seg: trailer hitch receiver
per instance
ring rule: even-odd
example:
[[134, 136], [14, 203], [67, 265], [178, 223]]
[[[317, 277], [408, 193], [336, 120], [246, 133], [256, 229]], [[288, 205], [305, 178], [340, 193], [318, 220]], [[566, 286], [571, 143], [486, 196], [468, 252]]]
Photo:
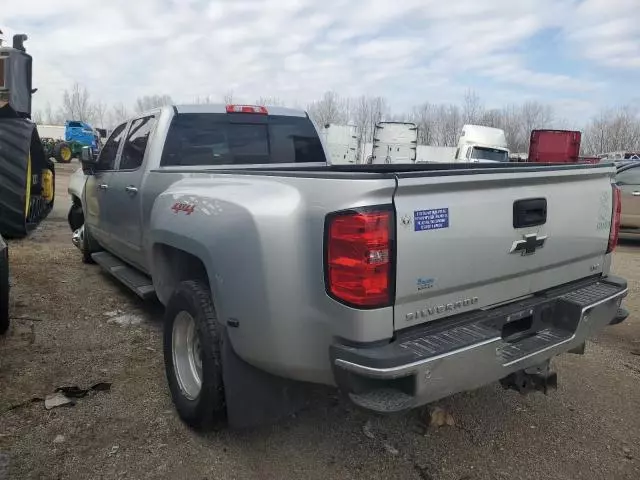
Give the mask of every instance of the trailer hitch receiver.
[[522, 394], [527, 394], [531, 392], [540, 391], [546, 395], [549, 389], [557, 389], [557, 373], [551, 371], [548, 363], [543, 365], [522, 370], [515, 372], [500, 380], [501, 385], [506, 389], [512, 389], [517, 391]]

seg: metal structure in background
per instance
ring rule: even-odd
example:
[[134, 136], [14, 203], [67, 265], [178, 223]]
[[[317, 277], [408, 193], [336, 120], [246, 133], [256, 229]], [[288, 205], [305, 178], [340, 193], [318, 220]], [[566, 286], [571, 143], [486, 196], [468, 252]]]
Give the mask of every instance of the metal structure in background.
[[36, 90], [32, 85], [32, 58], [26, 51], [24, 44], [28, 37], [23, 34], [18, 34], [13, 37], [12, 47], [4, 47], [0, 41], [0, 334], [6, 332], [9, 326], [9, 248], [3, 237], [18, 238], [24, 237], [38, 225], [53, 209], [55, 182], [54, 165], [46, 154], [34, 123], [31, 119], [32, 97]]

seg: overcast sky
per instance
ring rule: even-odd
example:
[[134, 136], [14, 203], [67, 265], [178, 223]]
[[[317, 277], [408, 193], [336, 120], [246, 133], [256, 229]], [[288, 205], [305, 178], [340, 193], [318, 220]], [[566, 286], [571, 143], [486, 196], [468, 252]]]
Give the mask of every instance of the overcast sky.
[[594, 113], [600, 106], [637, 102], [640, 98], [640, 0], [65, 0], [1, 0], [0, 17], [6, 40], [15, 32], [28, 33], [27, 49], [34, 57], [34, 85], [39, 88], [34, 108], [59, 104], [63, 90], [77, 80], [103, 101], [133, 103], [136, 97], [147, 94], [170, 94], [175, 100], [188, 101], [199, 95], [221, 97], [229, 90], [248, 103], [261, 96], [277, 96], [290, 103], [305, 104], [330, 88], [344, 95], [385, 95], [396, 112], [424, 101], [439, 102], [459, 101], [467, 88], [474, 89], [489, 107], [534, 98], [554, 105], [560, 115], [573, 119]]

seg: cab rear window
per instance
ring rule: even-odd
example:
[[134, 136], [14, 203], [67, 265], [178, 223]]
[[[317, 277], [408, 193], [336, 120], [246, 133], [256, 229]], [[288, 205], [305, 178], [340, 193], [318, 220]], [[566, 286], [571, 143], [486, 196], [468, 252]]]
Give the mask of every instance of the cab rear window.
[[311, 121], [305, 117], [255, 115], [251, 114], [185, 114], [177, 114], [173, 119], [166, 139], [161, 162], [161, 166], [207, 166], [326, 162], [319, 137]]

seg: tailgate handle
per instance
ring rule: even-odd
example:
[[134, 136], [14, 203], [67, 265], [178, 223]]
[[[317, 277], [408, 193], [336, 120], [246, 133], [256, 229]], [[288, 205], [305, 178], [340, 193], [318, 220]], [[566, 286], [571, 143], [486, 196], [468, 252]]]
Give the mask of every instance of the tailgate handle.
[[522, 228], [542, 225], [546, 223], [547, 213], [547, 202], [546, 198], [534, 198], [530, 199], [523, 199], [515, 201], [513, 205], [513, 228]]

